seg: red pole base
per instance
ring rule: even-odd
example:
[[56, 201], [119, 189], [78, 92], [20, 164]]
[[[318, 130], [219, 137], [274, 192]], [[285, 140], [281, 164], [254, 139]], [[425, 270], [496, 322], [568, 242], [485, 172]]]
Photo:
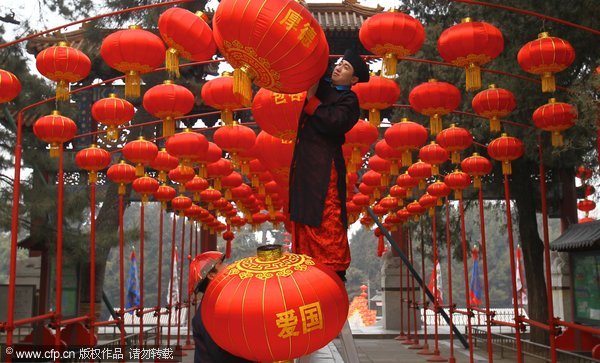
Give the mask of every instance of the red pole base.
[[445, 362], [449, 360], [439, 355], [439, 351], [438, 354], [435, 354], [431, 356], [431, 357], [426, 360], [429, 362]]
[[179, 357], [186, 356], [188, 355], [184, 352], [183, 351], [181, 346], [177, 344], [173, 352], [173, 356], [177, 356]]
[[413, 338], [408, 337], [403, 341], [400, 343], [403, 345], [412, 345], [416, 343], [411, 339]]
[[430, 352], [428, 343], [424, 343], [423, 348], [423, 349], [417, 352], [417, 354], [422, 355], [432, 355], [435, 353], [431, 351]]
[[187, 344], [183, 345], [182, 350], [193, 350], [195, 349], [195, 345], [193, 344], [185, 343]]
[[424, 347], [420, 344], [415, 342], [414, 344], [409, 346], [408, 349], [421, 349]]
[[401, 333], [393, 339], [397, 340], [405, 340], [407, 339], [406, 335], [403, 332]]

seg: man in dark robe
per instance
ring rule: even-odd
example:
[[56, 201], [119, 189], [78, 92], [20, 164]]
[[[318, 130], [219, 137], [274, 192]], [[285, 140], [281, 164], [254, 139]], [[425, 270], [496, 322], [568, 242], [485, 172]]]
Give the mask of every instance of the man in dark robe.
[[292, 222], [293, 248], [294, 253], [306, 254], [332, 268], [345, 282], [345, 272], [350, 263], [350, 253], [347, 236], [346, 187], [346, 168], [341, 146], [345, 143], [345, 134], [357, 123], [360, 113], [358, 98], [350, 87], [357, 82], [367, 82], [369, 78], [368, 66], [356, 52], [347, 49], [343, 58], [334, 68], [330, 77], [324, 77], [307, 91], [306, 103], [300, 118], [292, 163], [290, 171], [290, 218]]

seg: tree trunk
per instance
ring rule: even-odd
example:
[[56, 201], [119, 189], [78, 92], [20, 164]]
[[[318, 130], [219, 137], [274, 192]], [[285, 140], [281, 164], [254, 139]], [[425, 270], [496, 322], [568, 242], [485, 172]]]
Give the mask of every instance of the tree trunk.
[[[547, 297], [544, 270], [544, 247], [538, 232], [536, 213], [536, 202], [534, 196], [532, 181], [528, 172], [533, 169], [533, 164], [523, 168], [514, 168], [517, 172], [513, 174], [511, 186], [511, 196], [516, 202], [518, 210], [518, 227], [521, 239], [520, 243], [522, 247], [526, 279], [529, 318], [540, 322], [547, 323], [548, 315]], [[549, 343], [549, 336], [546, 330], [531, 326], [531, 341], [545, 345]]]

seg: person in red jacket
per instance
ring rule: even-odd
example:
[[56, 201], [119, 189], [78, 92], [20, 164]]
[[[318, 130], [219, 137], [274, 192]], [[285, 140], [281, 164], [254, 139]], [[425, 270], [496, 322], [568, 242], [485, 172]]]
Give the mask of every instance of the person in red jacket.
[[368, 82], [369, 78], [368, 66], [358, 54], [352, 50], [347, 50], [342, 59], [334, 68], [330, 77], [324, 77], [307, 91], [305, 106], [300, 117], [290, 174], [289, 203], [290, 218], [292, 222], [293, 252], [308, 255], [330, 267], [345, 281], [345, 272], [350, 263], [350, 253], [347, 236], [346, 189], [346, 167], [342, 152], [342, 146], [345, 141], [345, 134], [357, 123], [360, 113], [358, 98], [350, 87], [357, 82]]

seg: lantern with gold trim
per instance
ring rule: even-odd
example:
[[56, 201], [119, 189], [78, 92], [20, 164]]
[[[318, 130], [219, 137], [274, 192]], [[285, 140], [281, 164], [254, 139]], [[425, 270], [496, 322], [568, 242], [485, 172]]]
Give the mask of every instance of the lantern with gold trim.
[[377, 155], [373, 155], [375, 156], [370, 157], [368, 161], [368, 167], [372, 170], [380, 174], [381, 176], [381, 186], [385, 187], [389, 187], [390, 178], [390, 174], [391, 162]]
[[[242, 95], [242, 104], [249, 107], [252, 95], [251, 82], [275, 92], [288, 93], [297, 93], [306, 90], [320, 79], [328, 65], [329, 48], [325, 35], [318, 22], [306, 7], [296, 1], [278, 0], [263, 1], [259, 0], [221, 0], [213, 18], [213, 26], [215, 42], [223, 55], [234, 68], [234, 93]], [[252, 31], [248, 30], [248, 24], [253, 24]]]
[[185, 211], [192, 206], [193, 202], [190, 198], [184, 195], [179, 195], [171, 200], [171, 206], [176, 213], [181, 217], [185, 216]]
[[518, 159], [524, 154], [524, 144], [517, 138], [509, 136], [505, 133], [502, 133], [501, 137], [492, 140], [488, 145], [488, 153], [491, 158], [502, 162], [502, 168], [503, 174], [508, 175], [512, 174], [511, 161]]
[[453, 26], [443, 31], [438, 40], [438, 51], [444, 60], [457, 66], [465, 68], [466, 74], [466, 91], [473, 91], [481, 88], [481, 82], [480, 67], [496, 58], [504, 50], [504, 40], [501, 31], [497, 28], [489, 23], [472, 21], [472, 18], [463, 18], [461, 23]]
[[462, 190], [467, 188], [471, 184], [471, 180], [470, 176], [466, 173], [458, 170], [456, 170], [449, 174], [444, 177], [444, 182], [450, 189], [454, 190], [456, 200], [462, 198]]
[[424, 193], [418, 200], [418, 203], [428, 211], [429, 215], [433, 217], [433, 216], [435, 212], [435, 206], [438, 205], [438, 197], [435, 196], [428, 193]]
[[163, 42], [159, 37], [148, 31], [142, 30], [138, 25], [132, 25], [127, 29], [117, 31], [107, 36], [103, 41], [100, 49], [100, 53], [105, 62], [111, 67], [125, 74], [125, 98], [136, 98], [140, 96], [141, 74], [148, 73], [162, 65], [165, 59], [165, 48]]
[[232, 163], [234, 167], [239, 168], [240, 164], [238, 157], [239, 152], [247, 152], [251, 150], [255, 143], [256, 135], [252, 129], [242, 124], [238, 124], [234, 121], [232, 125], [230, 126], [225, 125], [218, 128], [213, 135], [213, 141], [222, 149], [228, 152]]
[[21, 84], [17, 77], [12, 73], [6, 70], [0, 69], [0, 104], [12, 101], [12, 100], [18, 96], [21, 90]]
[[473, 136], [467, 129], [458, 127], [454, 124], [451, 124], [450, 128], [444, 129], [437, 135], [436, 140], [438, 144], [439, 144], [451, 154], [451, 162], [454, 164], [460, 164], [460, 152], [471, 146], [473, 142]]
[[351, 155], [348, 163], [348, 170], [354, 172], [359, 165], [362, 165], [362, 160], [363, 156], [368, 150], [371, 144], [377, 140], [379, 136], [378, 129], [366, 121], [359, 119], [357, 123], [345, 134], [345, 142], [343, 147], [347, 148], [351, 148]]
[[406, 211], [408, 211], [413, 217], [414, 221], [418, 221], [420, 216], [426, 211], [426, 208], [423, 206], [417, 201], [413, 201], [406, 206]]
[[557, 102], [555, 98], [550, 98], [548, 104], [538, 107], [533, 114], [533, 121], [535, 126], [545, 131], [550, 131], [552, 136], [551, 140], [552, 146], [557, 147], [563, 146], [564, 144], [562, 132], [575, 125], [575, 121], [577, 117], [577, 113], [574, 107], [567, 103]]
[[113, 182], [119, 184], [118, 195], [124, 195], [126, 191], [126, 185], [131, 183], [136, 178], [135, 169], [132, 165], [128, 164], [122, 159], [118, 164], [115, 164], [109, 167], [107, 171], [107, 177]]
[[488, 174], [492, 171], [492, 165], [490, 161], [485, 157], [481, 156], [477, 153], [473, 153], [473, 155], [464, 159], [461, 163], [462, 170], [472, 176], [474, 181], [474, 187], [479, 189], [481, 186], [481, 177]]
[[186, 182], [185, 185], [185, 189], [189, 192], [193, 193], [193, 201], [195, 202], [199, 202], [200, 200], [200, 192], [201, 192], [209, 187], [209, 184], [207, 180], [201, 177], [197, 176], [196, 176], [191, 180]]
[[192, 167], [183, 165], [179, 165], [173, 169], [168, 172], [168, 176], [170, 180], [178, 184], [179, 188], [178, 192], [182, 193], [185, 192], [186, 183], [194, 179], [195, 175], [195, 171]]
[[411, 198], [412, 194], [412, 190], [413, 188], [418, 186], [419, 182], [418, 180], [414, 178], [406, 171], [405, 173], [398, 176], [396, 180], [396, 185], [400, 186], [406, 190], [406, 196]]
[[515, 109], [516, 103], [513, 93], [503, 88], [497, 88], [495, 84], [490, 84], [488, 89], [480, 92], [475, 95], [472, 101], [472, 105], [473, 109], [477, 114], [490, 119], [490, 132], [499, 132], [501, 128], [499, 119], [507, 115]]
[[206, 153], [209, 147], [207, 138], [203, 135], [195, 132], [191, 132], [187, 127], [183, 132], [177, 133], [168, 139], [165, 144], [167, 152], [178, 159], [181, 165], [190, 166], [197, 157]]
[[154, 194], [158, 190], [159, 186], [159, 182], [157, 180], [146, 175], [135, 179], [132, 184], [132, 187], [141, 197], [142, 204], [148, 202], [150, 196]]
[[450, 194], [451, 190], [444, 182], [437, 180], [434, 183], [430, 184], [427, 188], [427, 193], [437, 198], [437, 205], [440, 206], [442, 205], [442, 198], [446, 197]]
[[357, 83], [352, 86], [352, 90], [358, 97], [360, 109], [361, 108], [369, 111], [369, 123], [377, 128], [381, 122], [380, 110], [390, 107], [397, 101], [400, 96], [401, 91], [399, 86], [395, 81], [382, 77], [374, 75], [371, 75], [368, 82]]
[[157, 85], [149, 89], [144, 93], [143, 100], [143, 106], [146, 111], [152, 115], [163, 120], [163, 126], [162, 135], [166, 138], [171, 137], [175, 132], [175, 118], [182, 116], [190, 112], [194, 105], [194, 95], [185, 87], [175, 84], [170, 80], [165, 80], [163, 84]]
[[144, 175], [144, 166], [150, 164], [156, 157], [158, 153], [158, 147], [153, 143], [144, 139], [141, 135], [138, 140], [130, 141], [123, 147], [122, 152], [123, 156], [132, 163], [135, 163], [136, 169], [136, 174], [139, 178]]
[[410, 176], [418, 181], [418, 188], [422, 190], [425, 189], [426, 183], [426, 179], [432, 176], [432, 169], [431, 165], [420, 160], [408, 167], [407, 171]]
[[399, 171], [402, 161], [402, 156], [403, 152], [401, 150], [397, 150], [389, 146], [385, 140], [386, 139], [380, 139], [375, 145], [375, 154], [386, 160], [389, 160], [391, 164], [390, 169], [390, 175], [398, 175]]
[[442, 116], [450, 113], [457, 108], [461, 101], [461, 95], [459, 89], [447, 82], [441, 82], [435, 79], [429, 79], [429, 81], [421, 84], [413, 88], [409, 95], [409, 102], [414, 111], [430, 117], [430, 131], [431, 135], [436, 135], [443, 129]]
[[157, 190], [153, 193], [154, 199], [160, 202], [163, 209], [167, 208], [166, 207], [166, 203], [171, 201], [176, 195], [176, 190], [173, 188], [169, 186], [165, 185], [160, 185]]
[[54, 110], [51, 115], [44, 116], [35, 121], [33, 127], [33, 131], [36, 137], [45, 142], [50, 144], [50, 157], [54, 158], [59, 156], [59, 149], [63, 148], [63, 144], [73, 138], [77, 132], [77, 127], [74, 121], [67, 117], [60, 115], [59, 111]]
[[97, 182], [97, 172], [107, 167], [111, 161], [111, 157], [109, 152], [103, 149], [99, 148], [93, 143], [91, 146], [77, 152], [75, 159], [77, 166], [88, 171], [88, 180], [89, 184], [93, 184]]
[[538, 35], [538, 39], [529, 42], [520, 49], [517, 55], [518, 62], [522, 69], [533, 74], [541, 75], [542, 92], [553, 92], [556, 90], [554, 73], [560, 72], [570, 66], [573, 62], [575, 58], [575, 53], [573, 48], [569, 42], [560, 38], [550, 36], [548, 32], [543, 32]]
[[112, 141], [116, 141], [119, 137], [119, 126], [127, 123], [134, 117], [135, 109], [133, 105], [129, 102], [127, 100], [118, 98], [116, 94], [110, 93], [108, 98], [104, 98], [97, 101], [92, 105], [92, 117], [98, 122], [107, 126], [106, 139]]
[[179, 160], [175, 157], [170, 155], [166, 150], [166, 148], [161, 148], [154, 160], [150, 164], [151, 167], [159, 172], [158, 180], [163, 183], [166, 182], [167, 175], [169, 171], [175, 168], [179, 165]]
[[71, 47], [65, 42], [61, 42], [56, 46], [44, 49], [36, 57], [36, 67], [41, 74], [53, 81], [57, 82], [56, 91], [56, 99], [60, 101], [65, 101], [69, 99], [69, 84], [80, 81], [89, 75], [91, 68], [91, 61], [83, 52]]
[[427, 130], [421, 125], [411, 121], [406, 118], [402, 118], [401, 122], [393, 124], [392, 126], [385, 131], [384, 136], [386, 142], [391, 147], [402, 151], [402, 165], [407, 167], [412, 164], [412, 151], [421, 147], [426, 141], [428, 137]]
[[233, 125], [233, 110], [244, 106], [241, 96], [233, 92], [233, 85], [234, 81], [229, 72], [224, 72], [221, 77], [218, 77], [208, 81], [202, 86], [201, 97], [205, 104], [221, 111], [221, 119], [225, 125]]
[[400, 58], [408, 56], [417, 52], [423, 45], [425, 38], [425, 31], [423, 25], [412, 16], [393, 10], [373, 15], [363, 22], [359, 32], [359, 37], [360, 41], [365, 48], [373, 53], [383, 58], [383, 72], [388, 77], [395, 77], [397, 73], [397, 62]]
[[296, 138], [298, 124], [306, 96], [305, 92], [291, 94], [277, 93], [267, 89], [261, 88], [256, 94], [252, 102], [252, 113], [259, 127], [264, 131], [271, 135], [282, 139], [291, 142]]
[[195, 61], [202, 61], [209, 60], [216, 53], [216, 45], [213, 38], [212, 31], [208, 25], [208, 18], [205, 13], [199, 12], [194, 13], [182, 8], [173, 7], [163, 12], [158, 19], [158, 28], [161, 36], [164, 41], [169, 47], [166, 52], [165, 59], [165, 64], [167, 71], [178, 78], [180, 77], [179, 66], [179, 57]]
[[407, 195], [407, 189], [398, 185], [394, 185], [390, 187], [390, 191], [389, 192], [392, 197], [396, 198], [398, 207], [403, 206], [403, 200]]
[[431, 141], [430, 145], [423, 146], [419, 151], [419, 157], [422, 161], [431, 165], [431, 171], [432, 175], [439, 175], [439, 165], [443, 163], [448, 160], [449, 156], [448, 151], [439, 145], [435, 141]]

